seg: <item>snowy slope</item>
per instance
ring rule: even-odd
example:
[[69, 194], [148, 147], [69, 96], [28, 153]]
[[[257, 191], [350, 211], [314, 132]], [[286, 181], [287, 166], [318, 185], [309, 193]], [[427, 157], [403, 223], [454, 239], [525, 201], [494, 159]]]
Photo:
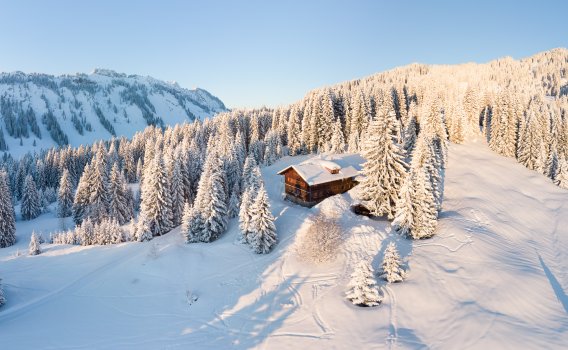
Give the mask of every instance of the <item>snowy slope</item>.
[[[46, 125], [43, 121], [44, 115], [51, 111], [71, 145], [90, 144], [98, 140], [112, 138], [112, 133], [101, 122], [100, 114], [111, 124], [117, 136], [131, 136], [151, 123], [156, 124], [172, 125], [205, 118], [226, 110], [225, 106], [219, 99], [202, 89], [189, 90], [180, 87], [175, 83], [168, 83], [148, 77], [121, 74], [110, 70], [95, 69], [93, 73], [57, 76], [41, 74], [7, 73], [0, 73], [0, 122], [11, 153], [17, 155], [34, 149], [33, 144], [35, 140], [37, 150], [62, 143], [51, 137]], [[12, 132], [10, 137], [8, 123], [17, 124], [17, 118], [25, 119], [30, 108], [39, 127], [41, 138], [37, 137], [31, 130], [31, 122], [23, 122], [24, 127], [28, 129], [28, 137], [22, 136], [22, 146], [20, 146], [20, 134]]]
[[[0, 251], [0, 276], [6, 285], [8, 303], [0, 309], [0, 337], [7, 348], [113, 348], [237, 349], [254, 348], [277, 349], [350, 349], [415, 348], [474, 349], [563, 348], [568, 342], [568, 251], [568, 193], [511, 160], [495, 155], [483, 144], [451, 145], [444, 206], [436, 236], [428, 240], [411, 242], [391, 234], [388, 222], [356, 216], [347, 209], [357, 191], [328, 199], [310, 210], [281, 200], [282, 185], [276, 171], [307, 157], [285, 158], [262, 170], [268, 188], [280, 241], [274, 252], [258, 256], [236, 242], [237, 230], [235, 220], [227, 233], [215, 243], [185, 245], [178, 229], [147, 243], [126, 243], [115, 246], [91, 247], [44, 245], [45, 252], [37, 257], [17, 256], [17, 250], [25, 251], [31, 230], [52, 231], [60, 226], [60, 221], [48, 213], [31, 222], [18, 222], [18, 244]], [[350, 305], [343, 296], [352, 266], [362, 258], [372, 259], [376, 269], [386, 245], [395, 240], [410, 270], [407, 282], [381, 287], [386, 299], [378, 308], [360, 308]], [[337, 261], [320, 266], [309, 266], [297, 259], [295, 238], [306, 228], [305, 218], [318, 211], [338, 218], [345, 232], [345, 241]], [[188, 301], [194, 294], [199, 299], [191, 305]]]

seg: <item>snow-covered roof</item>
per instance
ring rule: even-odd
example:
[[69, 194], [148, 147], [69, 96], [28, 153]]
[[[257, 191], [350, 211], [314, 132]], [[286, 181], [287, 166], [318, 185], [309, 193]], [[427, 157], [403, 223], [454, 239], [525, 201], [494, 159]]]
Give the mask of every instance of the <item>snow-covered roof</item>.
[[350, 161], [352, 157], [343, 157], [338, 159], [312, 158], [301, 163], [288, 166], [277, 173], [281, 175], [291, 168], [295, 170], [306, 183], [311, 186], [354, 177], [358, 175], [360, 166], [358, 162]]

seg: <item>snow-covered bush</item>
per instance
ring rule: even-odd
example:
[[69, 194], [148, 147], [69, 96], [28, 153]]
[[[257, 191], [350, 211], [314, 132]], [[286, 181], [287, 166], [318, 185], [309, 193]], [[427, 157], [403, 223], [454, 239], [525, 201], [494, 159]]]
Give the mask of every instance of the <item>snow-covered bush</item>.
[[406, 272], [400, 267], [401, 263], [399, 255], [394, 242], [390, 242], [386, 249], [381, 267], [382, 267], [382, 273], [381, 277], [385, 279], [388, 283], [401, 282], [405, 278]]
[[361, 261], [357, 266], [351, 276], [351, 279], [348, 285], [348, 290], [346, 294], [347, 299], [357, 306], [377, 306], [382, 302], [382, 298], [379, 294], [374, 277], [373, 269], [369, 262]]
[[98, 224], [93, 224], [91, 219], [87, 218], [82, 223], [73, 230], [51, 233], [51, 242], [55, 244], [90, 245], [104, 245], [121, 243], [126, 241], [126, 236], [116, 219], [104, 219]]
[[32, 232], [29, 245], [29, 255], [37, 255], [41, 254], [41, 248], [39, 239], [38, 235], [34, 232]]
[[298, 254], [303, 260], [314, 263], [321, 263], [334, 260], [336, 257], [340, 246], [342, 242], [342, 231], [337, 221], [326, 217], [322, 214], [319, 214], [310, 221], [308, 229], [299, 236]]
[[62, 244], [77, 245], [81, 244], [81, 240], [79, 236], [77, 235], [75, 230], [67, 230], [69, 231], [65, 231], [55, 232], [51, 234], [51, 238], [50, 240], [52, 244]]

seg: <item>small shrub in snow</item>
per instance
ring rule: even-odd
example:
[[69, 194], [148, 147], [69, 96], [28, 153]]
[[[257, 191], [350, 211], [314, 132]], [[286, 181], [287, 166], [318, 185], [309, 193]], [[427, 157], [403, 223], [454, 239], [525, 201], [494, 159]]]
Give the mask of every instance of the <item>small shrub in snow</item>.
[[312, 219], [309, 227], [299, 238], [298, 254], [305, 261], [316, 263], [321, 263], [333, 260], [336, 256], [342, 241], [342, 234], [341, 229], [337, 221], [326, 217], [321, 214], [319, 214]]
[[191, 305], [197, 301], [198, 300], [198, 296], [191, 291], [189, 290], [187, 290], [186, 293], [186, 299], [188, 304]]
[[382, 273], [381, 277], [385, 279], [389, 283], [401, 282], [405, 277], [405, 272], [400, 266], [400, 258], [397, 250], [395, 245], [392, 241], [386, 249], [382, 264]]
[[37, 255], [41, 254], [41, 248], [40, 244], [39, 237], [35, 232], [32, 232], [29, 245], [29, 255]]
[[357, 306], [375, 306], [380, 304], [382, 300], [377, 288], [372, 266], [367, 261], [361, 261], [352, 274], [350, 282], [348, 286], [349, 289], [346, 294], [347, 299]]

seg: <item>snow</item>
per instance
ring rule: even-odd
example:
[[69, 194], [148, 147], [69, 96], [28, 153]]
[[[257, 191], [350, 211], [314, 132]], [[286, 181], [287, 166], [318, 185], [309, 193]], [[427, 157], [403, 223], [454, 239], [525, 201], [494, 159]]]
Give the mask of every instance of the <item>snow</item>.
[[[278, 172], [280, 175], [290, 168], [293, 168], [310, 186], [339, 180], [349, 178], [355, 177], [360, 174], [361, 165], [365, 160], [358, 155], [345, 156], [335, 155], [327, 155], [328, 159], [316, 157], [309, 159], [298, 164], [290, 165]], [[332, 174], [329, 170], [339, 170], [337, 174]]]
[[[280, 240], [271, 254], [256, 255], [246, 246], [236, 242], [238, 235], [238, 220], [230, 220], [228, 232], [213, 243], [185, 244], [179, 228], [150, 242], [87, 247], [44, 244], [41, 256], [25, 255], [32, 230], [47, 232], [59, 229], [61, 222], [51, 212], [31, 221], [18, 221], [18, 241], [15, 246], [0, 249], [0, 276], [4, 285], [7, 302], [0, 310], [0, 337], [4, 348], [44, 348], [153, 349], [157, 348], [236, 349], [263, 348], [267, 349], [434, 348], [534, 348], [561, 349], [568, 343], [568, 251], [568, 192], [555, 186], [545, 178], [510, 159], [493, 154], [485, 144], [450, 145], [444, 204], [435, 237], [427, 240], [410, 241], [391, 233], [388, 221], [358, 216], [350, 212], [349, 205], [358, 195], [356, 186], [351, 192], [328, 198], [310, 210], [282, 200], [278, 170], [309, 158], [309, 156], [287, 157], [262, 170]], [[354, 307], [344, 296], [354, 265], [367, 258], [377, 271], [389, 242], [395, 242], [408, 275], [404, 282], [390, 285], [381, 280], [377, 281], [384, 299], [380, 306], [369, 308]], [[338, 260], [320, 265], [308, 265], [297, 258], [295, 237], [306, 228], [309, 216], [319, 212], [338, 219], [345, 236]], [[356, 156], [344, 155], [333, 161], [339, 164]]]

